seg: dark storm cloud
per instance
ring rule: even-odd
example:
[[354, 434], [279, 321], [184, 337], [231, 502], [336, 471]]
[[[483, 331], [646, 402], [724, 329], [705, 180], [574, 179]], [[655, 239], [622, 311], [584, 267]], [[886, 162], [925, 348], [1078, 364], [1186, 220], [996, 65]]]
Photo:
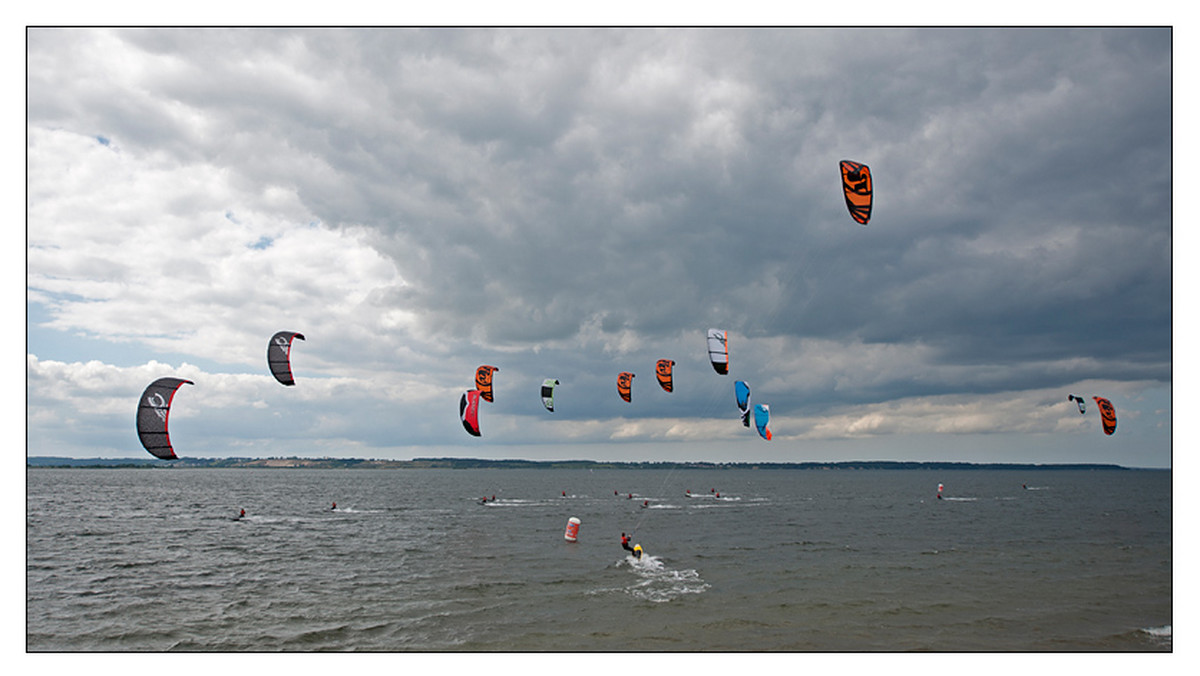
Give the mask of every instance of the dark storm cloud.
[[[1054, 388], [1089, 379], [1170, 381], [1171, 32], [1127, 29], [377, 30], [148, 30], [30, 33], [30, 124], [70, 130], [172, 163], [209, 165], [256, 205], [269, 205], [278, 190], [294, 196], [322, 227], [351, 236], [389, 258], [403, 282], [372, 290], [362, 311], [402, 311], [412, 318], [384, 330], [370, 320], [344, 328], [345, 341], [323, 354], [465, 387], [478, 363], [498, 363], [497, 387], [536, 388], [543, 377], [561, 377], [566, 388], [558, 418], [710, 415], [710, 400], [732, 405], [730, 392], [682, 388], [669, 397], [654, 391], [653, 360], [674, 357], [683, 380], [704, 374], [703, 331], [713, 325], [735, 335], [735, 362], [783, 413], [922, 396]], [[870, 226], [858, 226], [845, 211], [837, 165], [844, 158], [871, 165], [877, 197]], [[615, 396], [615, 375], [635, 370], [635, 400], [655, 403], [649, 410], [624, 405]], [[489, 413], [543, 415], [534, 397], [520, 404], [502, 397]], [[321, 279], [311, 279], [287, 298], [321, 297]], [[129, 61], [95, 59], [119, 46], [139, 57]], [[582, 392], [597, 393], [587, 410], [570, 405]]]

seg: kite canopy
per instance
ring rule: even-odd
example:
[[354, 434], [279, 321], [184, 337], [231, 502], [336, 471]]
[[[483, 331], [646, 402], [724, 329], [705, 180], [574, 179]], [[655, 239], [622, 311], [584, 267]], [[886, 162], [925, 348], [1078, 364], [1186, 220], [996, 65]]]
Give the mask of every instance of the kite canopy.
[[769, 421], [770, 417], [769, 406], [765, 404], [757, 404], [754, 408], [754, 414], [756, 426], [760, 435], [763, 438], [768, 441], [772, 439], [772, 434], [769, 428]]
[[290, 363], [290, 351], [292, 342], [294, 338], [305, 340], [304, 336], [299, 333], [284, 331], [279, 331], [269, 341], [267, 351], [268, 364], [273, 375], [279, 382], [286, 386], [291, 386], [295, 384]]
[[673, 379], [672, 370], [675, 363], [673, 360], [665, 359], [659, 359], [656, 364], [656, 376], [659, 383], [664, 391], [669, 392], [673, 392]]
[[709, 329], [707, 335], [709, 356], [714, 369], [718, 374], [725, 375], [728, 373], [728, 358], [727, 336], [726, 331], [717, 329]]
[[618, 377], [617, 384], [618, 391], [622, 399], [626, 402], [631, 402], [631, 384], [635, 374], [628, 372], [621, 372]]
[[480, 365], [476, 372], [476, 386], [482, 398], [488, 402], [493, 402], [493, 393], [492, 384], [494, 371], [499, 371], [498, 367], [486, 365]]
[[1078, 397], [1072, 394], [1068, 394], [1068, 401], [1076, 401], [1080, 414], [1085, 414], [1086, 412], [1084, 399], [1082, 397]]
[[1115, 410], [1110, 401], [1102, 397], [1094, 396], [1093, 398], [1099, 408], [1100, 412], [1103, 429], [1106, 435], [1112, 435], [1115, 431], [1117, 424]]
[[541, 394], [543, 403], [548, 411], [554, 412], [554, 390], [556, 386], [560, 384], [558, 379], [545, 379], [541, 388]]
[[847, 207], [853, 219], [862, 225], [866, 225], [870, 219], [872, 207], [873, 183], [869, 167], [863, 164], [843, 159], [840, 164], [844, 195]]
[[735, 395], [738, 407], [741, 412], [741, 418], [744, 426], [749, 427], [749, 421], [751, 409], [750, 404], [750, 389], [747, 383], [739, 380], [735, 382]]
[[154, 381], [144, 390], [139, 401], [136, 421], [138, 433], [142, 444], [148, 452], [160, 459], [169, 460], [177, 458], [170, 442], [168, 430], [168, 420], [171, 403], [178, 388], [184, 384], [195, 384], [191, 381], [168, 376]]
[[478, 390], [471, 390], [464, 393], [460, 400], [460, 415], [463, 425], [467, 432], [474, 436], [479, 437], [481, 434], [478, 419], [478, 412], [480, 393]]

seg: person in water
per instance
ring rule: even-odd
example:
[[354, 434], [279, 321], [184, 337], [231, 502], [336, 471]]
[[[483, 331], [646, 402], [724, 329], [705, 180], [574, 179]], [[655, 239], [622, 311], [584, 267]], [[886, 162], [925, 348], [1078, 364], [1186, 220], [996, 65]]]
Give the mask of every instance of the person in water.
[[333, 502], [331, 507], [331, 511], [333, 511], [337, 509], [337, 507], [336, 502]]
[[630, 537], [623, 532], [622, 531], [621, 538], [621, 544], [622, 548], [632, 553], [636, 553], [632, 546], [629, 543]]
[[245, 517], [245, 510], [243, 509], [241, 509], [238, 518], [240, 519]]

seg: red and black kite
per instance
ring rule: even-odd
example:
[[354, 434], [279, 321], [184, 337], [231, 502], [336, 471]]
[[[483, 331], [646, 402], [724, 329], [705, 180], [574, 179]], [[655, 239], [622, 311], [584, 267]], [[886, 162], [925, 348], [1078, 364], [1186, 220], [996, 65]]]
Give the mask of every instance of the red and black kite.
[[866, 225], [870, 219], [872, 207], [873, 183], [869, 167], [863, 164], [843, 159], [840, 164], [845, 200], [851, 216], [858, 223]]

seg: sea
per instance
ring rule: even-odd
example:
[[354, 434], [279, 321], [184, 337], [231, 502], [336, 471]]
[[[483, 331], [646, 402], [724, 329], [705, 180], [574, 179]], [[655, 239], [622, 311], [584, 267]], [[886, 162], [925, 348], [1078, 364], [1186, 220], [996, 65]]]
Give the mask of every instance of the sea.
[[[1172, 483], [1170, 470], [339, 469], [31, 468], [26, 471], [26, 652], [293, 652], [338, 651], [510, 653], [566, 652], [729, 653], [814, 652], [1172, 652]], [[645, 551], [639, 560], [621, 548], [622, 532]], [[565, 538], [571, 517], [579, 520], [576, 542]]]

